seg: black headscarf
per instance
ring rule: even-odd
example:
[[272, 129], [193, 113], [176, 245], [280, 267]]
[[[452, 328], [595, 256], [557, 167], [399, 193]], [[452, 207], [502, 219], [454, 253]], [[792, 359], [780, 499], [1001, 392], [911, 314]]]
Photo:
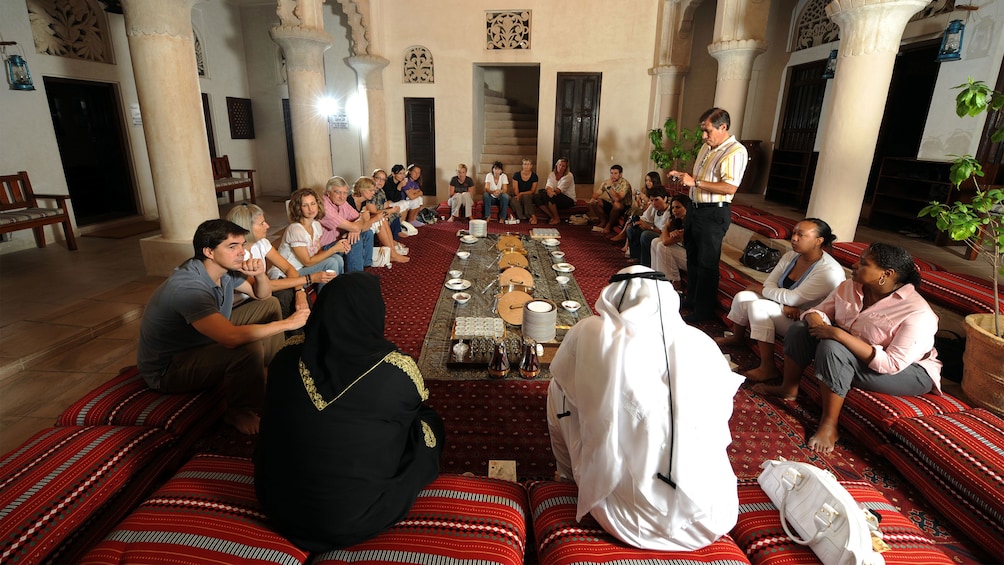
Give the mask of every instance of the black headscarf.
[[301, 359], [309, 370], [319, 393], [325, 400], [336, 396], [387, 354], [397, 349], [396, 345], [384, 338], [386, 308], [382, 296], [378, 277], [364, 271], [340, 275], [324, 286], [305, 326], [305, 337]]

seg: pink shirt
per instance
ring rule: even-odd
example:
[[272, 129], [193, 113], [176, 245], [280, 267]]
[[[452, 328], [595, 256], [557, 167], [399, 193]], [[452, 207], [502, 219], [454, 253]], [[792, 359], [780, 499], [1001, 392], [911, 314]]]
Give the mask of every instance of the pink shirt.
[[940, 394], [940, 372], [942, 363], [937, 360], [934, 344], [934, 336], [938, 329], [938, 317], [912, 284], [907, 284], [863, 311], [863, 294], [860, 285], [851, 280], [845, 280], [817, 306], [805, 312], [804, 316], [811, 312], [819, 313], [825, 322], [839, 327], [873, 346], [875, 353], [868, 367], [878, 373], [894, 375], [913, 363], [917, 363], [924, 368], [933, 381], [935, 390]]
[[323, 198], [323, 204], [325, 212], [325, 216], [320, 221], [324, 229], [320, 243], [322, 247], [334, 242], [339, 238], [339, 232], [338, 226], [345, 222], [352, 222], [356, 220], [360, 214], [346, 202], [340, 206], [336, 206], [326, 194]]

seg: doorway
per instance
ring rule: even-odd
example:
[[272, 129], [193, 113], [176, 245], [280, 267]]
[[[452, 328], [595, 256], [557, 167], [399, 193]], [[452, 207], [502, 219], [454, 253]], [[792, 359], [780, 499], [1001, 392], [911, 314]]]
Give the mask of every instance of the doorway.
[[421, 183], [421, 189], [425, 195], [436, 196], [436, 177], [435, 114], [435, 98], [404, 98], [406, 149], [406, 159], [408, 164], [416, 164], [422, 168]]
[[594, 180], [597, 145], [597, 130], [602, 73], [557, 73], [557, 81], [555, 118], [555, 130], [552, 162], [560, 157], [568, 157], [571, 172], [580, 183], [591, 184]]
[[43, 77], [52, 121], [64, 173], [73, 205], [75, 218], [79, 226], [91, 225], [138, 214], [129, 157], [126, 152], [126, 141], [121, 119], [119, 98], [116, 86], [112, 84], [59, 78]]

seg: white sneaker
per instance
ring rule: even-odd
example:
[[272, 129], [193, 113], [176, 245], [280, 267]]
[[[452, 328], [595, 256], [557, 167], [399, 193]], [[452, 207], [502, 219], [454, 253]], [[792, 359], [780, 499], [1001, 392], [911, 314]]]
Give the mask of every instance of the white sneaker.
[[402, 255], [408, 255], [408, 254], [410, 250], [406, 247], [399, 243], [395, 243], [395, 248], [396, 252]]

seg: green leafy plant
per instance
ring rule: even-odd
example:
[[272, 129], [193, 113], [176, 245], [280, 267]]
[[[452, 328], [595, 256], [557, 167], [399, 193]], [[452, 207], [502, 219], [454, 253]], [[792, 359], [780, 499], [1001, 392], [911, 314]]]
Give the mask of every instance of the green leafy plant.
[[649, 131], [648, 137], [653, 147], [650, 153], [650, 159], [665, 171], [672, 170], [680, 170], [695, 159], [702, 145], [702, 132], [699, 126], [692, 130], [679, 127], [677, 120], [672, 117], [667, 117], [662, 129], [654, 129]]
[[[949, 155], [954, 158], [948, 177], [957, 190], [965, 183], [971, 183], [976, 190], [970, 202], [958, 201], [949, 204], [933, 201], [919, 212], [918, 216], [935, 218], [938, 229], [945, 232], [952, 240], [962, 241], [992, 265], [993, 296], [998, 296], [998, 275], [1004, 274], [1004, 188], [991, 186], [981, 186], [979, 179], [984, 176], [981, 164], [973, 155]], [[1004, 108], [1004, 93], [991, 89], [986, 83], [970, 78], [967, 83], [954, 87], [961, 90], [956, 99], [956, 112], [959, 117], [974, 117], [986, 112], [995, 113]], [[1002, 337], [999, 301], [994, 300], [994, 313], [995, 335]], [[1004, 141], [1004, 124], [990, 133], [990, 141], [997, 143]]]

